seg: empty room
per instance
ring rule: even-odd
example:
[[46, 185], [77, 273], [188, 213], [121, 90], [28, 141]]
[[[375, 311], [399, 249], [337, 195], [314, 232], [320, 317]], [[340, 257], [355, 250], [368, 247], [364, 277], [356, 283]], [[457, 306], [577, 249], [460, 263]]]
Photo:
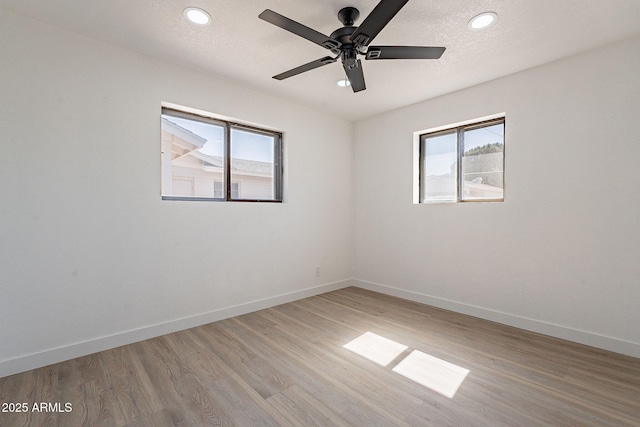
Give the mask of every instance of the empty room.
[[0, 426], [640, 426], [640, 136], [640, 2], [636, 0], [264, 0], [0, 0], [0, 343]]

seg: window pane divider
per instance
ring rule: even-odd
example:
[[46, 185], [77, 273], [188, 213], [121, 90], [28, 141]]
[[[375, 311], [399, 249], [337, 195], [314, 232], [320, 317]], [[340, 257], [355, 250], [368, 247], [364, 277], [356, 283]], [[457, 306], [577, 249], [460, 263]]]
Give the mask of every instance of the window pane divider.
[[462, 193], [463, 195], [463, 184], [464, 180], [463, 169], [464, 145], [464, 127], [458, 128], [456, 133], [457, 141], [457, 151], [456, 155], [457, 161], [457, 194], [456, 201], [459, 202], [463, 200]]
[[224, 177], [226, 191], [225, 196], [226, 201], [232, 200], [231, 195], [232, 191], [231, 178], [231, 153], [230, 149], [231, 139], [231, 127], [229, 123], [225, 123], [225, 133], [224, 156], [225, 160], [224, 169]]

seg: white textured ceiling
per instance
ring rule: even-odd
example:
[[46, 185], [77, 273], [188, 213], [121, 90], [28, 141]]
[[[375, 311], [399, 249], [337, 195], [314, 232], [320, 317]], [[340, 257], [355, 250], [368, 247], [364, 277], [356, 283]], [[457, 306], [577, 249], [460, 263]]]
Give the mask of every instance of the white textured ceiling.
[[[259, 13], [268, 8], [328, 35], [342, 25], [337, 18], [337, 11], [346, 5], [360, 9], [359, 24], [377, 4], [377, 0], [154, 0], [0, 0], [0, 7], [43, 22], [181, 65], [316, 109], [356, 120], [486, 81], [629, 37], [640, 33], [640, 0], [410, 0], [374, 41], [373, 45], [410, 45], [445, 46], [447, 50], [440, 60], [411, 60], [363, 61], [367, 90], [355, 94], [348, 88], [339, 88], [334, 82], [345, 76], [340, 61], [282, 81], [273, 80], [271, 76], [319, 58], [331, 55], [329, 51], [259, 19]], [[183, 11], [186, 6], [201, 6], [213, 16], [213, 24], [203, 27], [196, 26], [184, 20]], [[495, 25], [483, 31], [472, 31], [466, 26], [470, 18], [484, 11], [497, 12], [498, 19]]]

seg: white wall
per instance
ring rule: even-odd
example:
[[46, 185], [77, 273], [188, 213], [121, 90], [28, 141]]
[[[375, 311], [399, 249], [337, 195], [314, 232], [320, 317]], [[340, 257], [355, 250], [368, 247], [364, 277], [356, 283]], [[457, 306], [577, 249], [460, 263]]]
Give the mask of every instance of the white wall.
[[[640, 109], [640, 37], [626, 41], [355, 123], [355, 150], [355, 276], [361, 286], [640, 357], [640, 200], [638, 196], [640, 150], [638, 120]], [[501, 112], [506, 112], [505, 202], [499, 203], [416, 205], [412, 203], [413, 132]]]
[[[232, 315], [340, 287], [352, 276], [353, 222], [351, 195], [352, 124], [226, 82], [41, 24], [0, 10], [0, 182], [0, 376]], [[162, 101], [188, 106], [284, 131], [285, 161], [285, 203], [277, 204], [161, 201], [160, 110]], [[315, 266], [322, 266], [322, 276], [314, 276]]]

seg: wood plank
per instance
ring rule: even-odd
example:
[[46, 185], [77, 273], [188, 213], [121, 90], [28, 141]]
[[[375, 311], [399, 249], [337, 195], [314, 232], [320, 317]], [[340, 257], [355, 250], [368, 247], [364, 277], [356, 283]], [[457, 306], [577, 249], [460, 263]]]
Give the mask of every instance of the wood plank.
[[[254, 330], [251, 324], [244, 323], [244, 316], [234, 319], [230, 319], [230, 322], [236, 323], [241, 327], [245, 327], [245, 333], [238, 335], [238, 339], [250, 345], [270, 360], [274, 367], [290, 373], [290, 377], [296, 381], [294, 385], [302, 389], [307, 393], [314, 396], [334, 413], [341, 413], [356, 403], [357, 399], [334, 387], [324, 379], [323, 373], [317, 371], [316, 367], [309, 367], [309, 365], [290, 356], [285, 349], [279, 346], [263, 335], [264, 329]], [[225, 325], [230, 324], [225, 321]]]

